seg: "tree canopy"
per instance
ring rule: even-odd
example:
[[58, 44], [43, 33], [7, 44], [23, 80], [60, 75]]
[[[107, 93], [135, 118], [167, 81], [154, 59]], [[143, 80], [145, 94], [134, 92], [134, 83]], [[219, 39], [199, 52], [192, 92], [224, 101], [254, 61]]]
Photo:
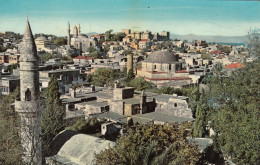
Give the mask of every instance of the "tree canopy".
[[42, 115], [42, 130], [43, 136], [42, 135], [43, 146], [43, 152], [46, 157], [49, 153], [48, 147], [53, 138], [64, 128], [64, 122], [63, 118], [65, 114], [65, 112], [62, 106], [61, 105], [59, 89], [58, 82], [55, 75], [52, 75], [50, 79], [48, 89], [46, 101], [46, 107]]
[[115, 80], [121, 78], [122, 78], [123, 73], [120, 72], [120, 71], [108, 68], [101, 68], [97, 70], [91, 75], [91, 84], [98, 86], [105, 86], [103, 85], [111, 86], [113, 85]]
[[67, 39], [63, 37], [59, 37], [54, 39], [54, 43], [56, 46], [60, 46], [68, 44], [67, 43]]
[[14, 92], [8, 95], [2, 96], [4, 95], [0, 95], [0, 145], [0, 164], [21, 164], [22, 159], [22, 151], [21, 140], [19, 135], [20, 131], [20, 117], [15, 111], [13, 106], [11, 106], [15, 99], [19, 94], [19, 89], [17, 88]]
[[200, 132], [204, 129], [199, 122], [205, 122], [205, 115], [207, 120], [211, 120], [211, 126], [216, 133], [214, 140], [217, 149], [226, 157], [230, 157], [233, 162], [237, 164], [259, 164], [260, 160], [259, 151], [260, 153], [260, 141], [259, 137], [260, 133], [260, 93], [260, 61], [256, 61], [253, 63], [247, 63], [245, 67], [236, 71], [229, 77], [224, 77], [219, 74], [214, 74], [211, 78], [206, 81], [208, 86], [210, 87], [210, 90], [203, 102], [207, 99], [208, 100], [208, 104], [203, 103], [198, 106], [198, 113], [201, 113], [194, 123], [199, 126], [195, 133], [199, 136], [204, 136]]
[[115, 34], [111, 33], [114, 31], [112, 29], [105, 32], [105, 37], [107, 41], [122, 41], [123, 39], [126, 35], [126, 34], [121, 32], [117, 33], [113, 33]]
[[168, 125], [163, 125], [147, 124], [145, 125], [140, 125], [133, 129], [129, 129], [126, 136], [121, 136], [114, 148], [107, 149], [96, 155], [97, 164], [121, 165], [125, 164], [134, 165], [154, 165], [177, 164], [194, 164], [199, 161], [200, 155], [197, 146], [189, 143], [186, 139], [187, 135], [187, 131], [179, 127], [178, 124]]
[[127, 84], [127, 85], [133, 87], [137, 90], [140, 91], [151, 88], [152, 86], [153, 85], [145, 80], [143, 80], [145, 79], [140, 77], [138, 78], [133, 79], [128, 83]]

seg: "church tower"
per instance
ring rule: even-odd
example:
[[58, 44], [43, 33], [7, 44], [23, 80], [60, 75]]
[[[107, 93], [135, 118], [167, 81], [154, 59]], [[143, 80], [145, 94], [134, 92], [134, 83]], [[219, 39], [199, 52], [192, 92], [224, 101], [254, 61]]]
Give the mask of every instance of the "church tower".
[[73, 29], [73, 36], [74, 38], [78, 37], [78, 27], [77, 29], [76, 24]]
[[78, 28], [78, 34], [80, 37], [81, 32], [81, 28], [79, 23]]
[[69, 46], [71, 43], [70, 30], [70, 23], [68, 21], [67, 34], [67, 45]]
[[43, 106], [43, 102], [40, 98], [39, 87], [39, 58], [37, 54], [36, 47], [34, 39], [29, 22], [27, 16], [27, 20], [23, 37], [21, 48], [21, 56], [19, 60], [20, 62], [20, 99], [15, 101], [15, 109], [21, 117], [21, 142], [23, 149], [23, 153], [22, 157], [24, 162], [27, 164], [33, 164], [42, 165], [42, 155], [40, 133], [41, 135], [41, 122], [40, 118], [41, 112]]

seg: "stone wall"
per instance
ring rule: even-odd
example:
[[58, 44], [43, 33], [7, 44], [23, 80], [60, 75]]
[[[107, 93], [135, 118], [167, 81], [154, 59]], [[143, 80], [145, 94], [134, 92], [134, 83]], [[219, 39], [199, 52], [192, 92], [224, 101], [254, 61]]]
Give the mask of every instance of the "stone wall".
[[114, 112], [119, 114], [124, 115], [124, 102], [120, 101], [111, 101], [109, 105], [109, 111]]
[[129, 87], [127, 88], [115, 88], [113, 91], [113, 99], [116, 100], [121, 100], [131, 98], [133, 98], [134, 92], [134, 88]]
[[156, 112], [160, 112], [165, 113], [167, 114], [181, 117], [192, 118], [192, 111], [188, 106], [187, 100], [177, 99], [170, 98], [168, 101], [160, 100], [157, 99], [156, 102], [157, 106], [155, 110]]

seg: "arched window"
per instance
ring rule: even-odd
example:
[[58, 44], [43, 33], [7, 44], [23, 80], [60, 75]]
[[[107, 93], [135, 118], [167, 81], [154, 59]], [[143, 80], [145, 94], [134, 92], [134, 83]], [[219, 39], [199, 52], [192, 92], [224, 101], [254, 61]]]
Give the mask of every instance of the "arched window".
[[25, 101], [31, 101], [31, 92], [28, 87], [25, 93]]

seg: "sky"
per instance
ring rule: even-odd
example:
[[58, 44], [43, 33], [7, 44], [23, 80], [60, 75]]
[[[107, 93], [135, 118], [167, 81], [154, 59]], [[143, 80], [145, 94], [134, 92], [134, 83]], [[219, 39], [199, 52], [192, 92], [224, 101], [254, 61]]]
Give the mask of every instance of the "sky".
[[142, 31], [149, 30], [153, 32], [170, 31], [171, 34], [176, 34], [183, 35], [187, 34], [206, 35], [239, 36], [246, 35], [250, 28], [260, 28], [260, 1], [246, 0], [245, 1], [239, 0], [152, 0], [0, 0], [0, 32], [7, 31], [14, 31], [22, 34], [24, 30], [26, 21], [26, 13], [28, 13], [33, 33], [37, 33], [54, 34], [60, 36], [66, 36], [68, 20], [72, 26], [80, 24], [82, 33], [88, 33], [93, 32], [102, 33], [110, 29], [118, 33], [122, 29], [132, 29], [132, 31]]

